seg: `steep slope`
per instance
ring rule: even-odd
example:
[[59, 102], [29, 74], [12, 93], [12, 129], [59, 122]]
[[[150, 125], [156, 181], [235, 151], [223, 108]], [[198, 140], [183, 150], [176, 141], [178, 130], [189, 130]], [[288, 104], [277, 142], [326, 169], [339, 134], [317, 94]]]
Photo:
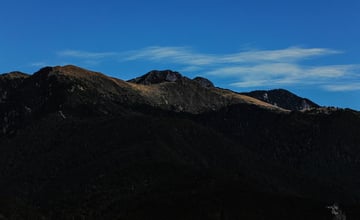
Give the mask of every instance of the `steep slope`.
[[[22, 127], [29, 121], [48, 113], [57, 112], [63, 117], [70, 114], [91, 115], [117, 115], [128, 112], [128, 108], [139, 106], [149, 106], [178, 112], [199, 113], [206, 111], [216, 110], [228, 105], [239, 103], [254, 104], [266, 108], [277, 110], [281, 109], [247, 96], [242, 95], [229, 91], [204, 86], [205, 79], [200, 83], [189, 79], [171, 71], [153, 71], [143, 76], [138, 78], [138, 83], [132, 83], [110, 77], [74, 66], [69, 65], [62, 67], [47, 67], [42, 69], [30, 76], [19, 73], [4, 75], [0, 78], [1, 88], [1, 102], [0, 119], [0, 135], [13, 134], [17, 128]], [[166, 80], [174, 77], [178, 80]]]
[[182, 79], [183, 78], [181, 74], [180, 73], [169, 70], [160, 71], [156, 70], [154, 70], [144, 75], [128, 81], [129, 82], [146, 85], [156, 84], [166, 82], [174, 82]]
[[[188, 81], [188, 78], [182, 76], [179, 72], [175, 72], [170, 70], [163, 70], [161, 71], [157, 70], [153, 70], [142, 76], [129, 80], [127, 81], [129, 82], [138, 84], [149, 85], [162, 83], [167, 82], [175, 82], [181, 80], [187, 79]], [[199, 84], [203, 87], [210, 88], [214, 87], [214, 84], [209, 80], [205, 78], [201, 77], [196, 77], [192, 80]]]
[[216, 110], [232, 104], [246, 103], [277, 111], [283, 111], [283, 109], [277, 107], [257, 99], [228, 90], [213, 87], [213, 83], [204, 78], [198, 77], [192, 80], [179, 74], [180, 73], [167, 70], [162, 71], [152, 71], [140, 77], [128, 81], [137, 88], [140, 93], [153, 103], [153, 105], [164, 109], [181, 112], [198, 113], [212, 110]]
[[360, 151], [360, 115], [357, 111], [329, 108], [321, 108], [305, 111], [287, 111], [251, 97], [211, 86], [206, 80], [192, 80], [178, 74], [176, 81], [166, 80], [166, 70], [163, 78], [154, 82], [148, 79], [146, 83], [127, 82], [73, 66], [45, 68], [15, 84], [16, 89], [1, 102], [0, 119], [2, 132], [0, 138], [0, 216], [10, 219], [207, 219], [332, 219], [326, 206], [339, 202], [349, 219], [359, 219], [360, 191], [359, 187]]
[[295, 111], [302, 110], [306, 110], [320, 107], [319, 105], [315, 103], [308, 99], [300, 97], [286, 90], [282, 89], [277, 89], [273, 90], [268, 90], [270, 91], [260, 90], [254, 91], [247, 93], [242, 93], [244, 94], [251, 97], [258, 99], [271, 104], [274, 105], [281, 107], [281, 108]]
[[146, 101], [124, 81], [111, 78], [99, 73], [88, 71], [78, 67], [72, 66], [67, 66], [63, 67], [47, 67], [42, 69], [31, 76], [7, 78], [6, 85], [13, 85], [14, 89], [7, 93], [7, 99], [2, 101], [0, 112], [0, 129], [0, 135], [11, 135], [15, 133], [17, 129], [25, 126], [33, 120], [46, 116], [47, 114], [56, 112], [64, 116], [68, 114], [90, 115], [109, 114], [117, 114], [124, 109], [121, 105], [128, 105], [145, 103]]

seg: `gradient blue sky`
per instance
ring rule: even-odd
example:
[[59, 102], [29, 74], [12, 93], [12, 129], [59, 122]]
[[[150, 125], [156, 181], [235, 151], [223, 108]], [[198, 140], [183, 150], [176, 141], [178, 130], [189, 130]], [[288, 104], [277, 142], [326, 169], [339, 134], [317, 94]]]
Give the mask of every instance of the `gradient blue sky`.
[[218, 86], [238, 91], [248, 91], [259, 89], [285, 88], [301, 96], [308, 97], [321, 105], [347, 107], [360, 110], [360, 31], [360, 1], [356, 0], [237, 0], [180, 0], [135, 0], [129, 1], [101, 0], [65, 0], [59, 1], [31, 0], [3, 0], [0, 9], [0, 72], [8, 72], [16, 70], [32, 73], [44, 66], [72, 64], [111, 75], [123, 79], [129, 79], [143, 74], [154, 69], [170, 69], [178, 71], [189, 78], [199, 75], [209, 78]]

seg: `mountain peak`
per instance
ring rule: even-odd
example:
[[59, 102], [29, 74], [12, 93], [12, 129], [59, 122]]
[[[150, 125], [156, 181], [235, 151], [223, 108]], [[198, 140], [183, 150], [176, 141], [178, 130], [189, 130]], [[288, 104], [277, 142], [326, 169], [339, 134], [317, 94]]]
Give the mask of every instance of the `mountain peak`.
[[214, 84], [209, 80], [205, 78], [201, 77], [197, 76], [199, 77], [196, 77], [192, 80], [200, 84], [200, 86], [207, 88], [213, 88], [214, 86]]
[[35, 73], [34, 72], [35, 77], [36, 75], [40, 75], [44, 76], [45, 75], [49, 76], [56, 75], [63, 75], [70, 76], [78, 78], [86, 78], [92, 76], [106, 76], [100, 73], [91, 71], [72, 65], [66, 65], [64, 66], [56, 66], [52, 67], [48, 66], [41, 69]]
[[14, 71], [9, 73], [0, 74], [0, 78], [5, 79], [10, 79], [21, 78], [25, 78], [29, 76], [28, 74], [18, 71]]
[[[128, 82], [139, 84], [147, 85], [164, 83], [165, 82], [174, 82], [178, 81], [182, 79], [188, 79], [188, 81], [192, 81], [186, 77], [183, 76], [178, 72], [170, 70], [153, 70], [142, 76], [129, 80]], [[198, 76], [191, 80], [195, 82], [202, 87], [207, 88], [213, 88], [214, 84], [209, 80], [203, 77]]]
[[268, 103], [274, 105], [278, 106], [285, 109], [292, 110], [307, 110], [313, 108], [317, 108], [320, 106], [308, 99], [300, 97], [294, 94], [287, 90], [283, 89], [274, 89], [272, 90], [258, 90], [247, 93], [244, 93], [244, 94], [260, 100]]
[[157, 84], [165, 82], [174, 82], [184, 77], [178, 72], [177, 72], [170, 70], [153, 70], [144, 75], [130, 80], [128, 81], [130, 82], [138, 84], [142, 84], [146, 85]]

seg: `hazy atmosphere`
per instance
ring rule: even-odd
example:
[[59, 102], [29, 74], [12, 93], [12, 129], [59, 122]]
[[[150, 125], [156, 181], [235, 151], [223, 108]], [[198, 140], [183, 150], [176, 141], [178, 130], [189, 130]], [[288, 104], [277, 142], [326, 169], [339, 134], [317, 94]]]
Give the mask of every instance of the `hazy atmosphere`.
[[5, 0], [0, 9], [1, 28], [0, 37], [0, 72], [4, 73], [17, 70], [28, 73], [32, 73], [45, 66], [72, 64], [111, 75], [123, 79], [130, 79], [154, 69], [170, 69], [178, 71], [189, 77], [200, 75], [213, 81], [215, 85], [241, 92], [263, 89], [285, 88], [301, 96], [307, 97], [321, 105], [345, 107], [360, 110], [360, 46], [359, 42], [360, 36], [360, 2], [355, 0], [344, 1], [324, 0], [287, 1], [283, 0], [268, 1], [262, 0], [240, 1], [193, 1], [187, 0], [177, 1], [166, 1], [162, 0], [146, 1], [135, 0], [131, 1], [81, 1]]

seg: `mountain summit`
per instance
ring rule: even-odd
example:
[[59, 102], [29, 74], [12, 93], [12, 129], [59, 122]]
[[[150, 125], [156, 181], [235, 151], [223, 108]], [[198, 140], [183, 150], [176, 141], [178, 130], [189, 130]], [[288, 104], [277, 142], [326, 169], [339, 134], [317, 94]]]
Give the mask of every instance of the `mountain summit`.
[[180, 73], [169, 70], [160, 71], [156, 70], [154, 70], [140, 77], [134, 78], [136, 79], [129, 80], [129, 82], [146, 85], [156, 84], [164, 82], [173, 82], [177, 81], [183, 77]]
[[328, 108], [315, 106], [299, 111], [297, 98], [285, 91], [267, 91], [261, 94], [264, 101], [228, 90], [215, 87], [210, 81], [204, 78], [190, 79], [174, 71], [153, 71], [128, 82], [74, 66], [45, 67], [32, 75], [13, 73], [0, 75], [0, 219], [177, 219], [253, 219], [332, 219], [331, 212], [327, 207], [337, 207], [349, 219], [359, 219], [360, 192], [359, 188], [360, 176], [360, 113], [349, 109]]
[[263, 90], [259, 90], [246, 93], [242, 93], [244, 94], [274, 105], [278, 106], [285, 109], [297, 111], [295, 110], [308, 110], [313, 108], [317, 108], [321, 107], [317, 104], [308, 99], [300, 97], [286, 90], [282, 89], [276, 89], [267, 91]]
[[[157, 71], [159, 70], [154, 70], [142, 76], [129, 80], [128, 82], [146, 85], [157, 84], [167, 82], [175, 82], [181, 80], [190, 80], [187, 78], [182, 76], [180, 73], [169, 70]], [[203, 87], [214, 87], [214, 84], [209, 80], [205, 78], [201, 77], [196, 77], [192, 80], [198, 83]]]

